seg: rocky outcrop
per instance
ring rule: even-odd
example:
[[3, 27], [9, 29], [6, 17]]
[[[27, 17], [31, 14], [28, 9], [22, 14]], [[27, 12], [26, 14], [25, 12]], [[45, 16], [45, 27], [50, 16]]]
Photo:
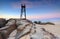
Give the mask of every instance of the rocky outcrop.
[[16, 29], [17, 28], [16, 25], [15, 20], [9, 20], [7, 24], [6, 23], [5, 27], [0, 28], [0, 32], [2, 33], [0, 33], [2, 38], [5, 39], [7, 39], [12, 31]]
[[15, 39], [18, 39], [30, 33], [31, 25], [32, 27], [32, 22], [28, 20], [20, 19], [22, 20], [17, 20], [16, 24], [18, 25], [17, 29], [17, 33], [15, 37]]
[[0, 18], [0, 28], [5, 26], [6, 22], [6, 20], [2, 18]]
[[32, 28], [32, 30], [30, 34], [30, 38], [33, 39], [56, 39], [56, 36], [43, 28], [43, 27], [36, 25]]
[[18, 24], [17, 33], [15, 37], [15, 39], [18, 39], [24, 36], [29, 34], [30, 38], [31, 39], [56, 39], [56, 36], [53, 34], [49, 32], [40, 26], [33, 23], [29, 21], [25, 20], [24, 20], [17, 21], [21, 24], [19, 26]]
[[[5, 27], [2, 28], [0, 28], [1, 34], [0, 37], [2, 39], [3, 36], [3, 39], [12, 39], [10, 37], [11, 36], [10, 34], [11, 34], [12, 31], [16, 29], [17, 30], [17, 32], [15, 32], [17, 34], [14, 36], [15, 38], [14, 39], [19, 39], [22, 38], [23, 36], [25, 36], [25, 35], [29, 35], [30, 38], [29, 39], [59, 39], [53, 34], [52, 33], [46, 30], [44, 28], [34, 23], [33, 23], [30, 21], [26, 19], [16, 19], [16, 20], [12, 20], [10, 19], [8, 22]], [[17, 29], [16, 28], [17, 28]], [[10, 35], [10, 36], [9, 35]], [[2, 37], [1, 37], [2, 36]], [[8, 37], [9, 37], [9, 38]], [[28, 38], [28, 37], [27, 38]]]

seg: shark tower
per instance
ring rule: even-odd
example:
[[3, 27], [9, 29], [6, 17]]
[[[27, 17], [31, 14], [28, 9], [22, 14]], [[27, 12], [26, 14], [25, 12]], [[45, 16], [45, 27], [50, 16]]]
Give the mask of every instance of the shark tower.
[[26, 18], [26, 8], [25, 4], [21, 4], [21, 12], [20, 19], [24, 18], [23, 17], [23, 15], [25, 20]]

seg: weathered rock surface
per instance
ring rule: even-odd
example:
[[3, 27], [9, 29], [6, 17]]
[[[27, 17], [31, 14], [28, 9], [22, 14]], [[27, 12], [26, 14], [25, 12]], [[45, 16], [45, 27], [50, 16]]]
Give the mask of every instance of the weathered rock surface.
[[7, 24], [6, 23], [5, 27], [0, 28], [0, 32], [1, 36], [3, 39], [7, 39], [12, 31], [16, 29], [17, 28], [16, 25], [15, 20], [9, 20]]
[[[17, 30], [15, 31], [16, 32], [14, 36], [12, 36], [12, 33], [8, 39], [14, 38], [13, 39], [21, 39], [21, 38], [23, 39], [22, 37], [29, 35], [29, 37], [27, 37], [28, 39], [59, 39], [55, 35], [44, 29], [44, 28], [31, 22], [31, 21], [28, 20], [24, 20], [22, 19], [22, 20], [17, 20], [16, 24], [18, 25]], [[17, 32], [16, 31], [17, 31]], [[13, 33], [13, 32], [12, 32]], [[26, 38], [25, 38], [26, 39]]]
[[0, 18], [0, 28], [5, 26], [6, 22], [6, 20], [2, 18]]
[[[13, 19], [9, 20], [7, 24], [6, 23], [6, 27], [0, 28], [0, 30], [4, 30], [2, 31], [0, 31], [3, 35], [2, 37], [0, 33], [0, 38], [3, 39], [26, 39], [26, 38], [29, 39], [59, 39], [59, 38], [55, 36], [55, 35], [48, 31], [40, 25], [35, 24], [30, 21], [26, 19], [27, 20], [23, 19], [17, 19], [13, 20], [15, 19], [11, 20]], [[23, 38], [24, 36], [25, 38]], [[16, 30], [16, 28], [17, 28], [17, 29]], [[12, 33], [11, 34], [11, 32], [12, 32]], [[26, 36], [27, 36], [28, 37], [26, 37]]]

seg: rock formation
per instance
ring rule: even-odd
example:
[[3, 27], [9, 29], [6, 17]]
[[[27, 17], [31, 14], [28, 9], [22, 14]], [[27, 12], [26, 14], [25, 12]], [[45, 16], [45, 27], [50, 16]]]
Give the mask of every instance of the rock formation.
[[0, 18], [0, 28], [5, 26], [6, 22], [6, 20], [2, 18]]
[[[24, 36], [29, 35], [30, 38], [28, 39], [60, 39], [58, 38], [53, 34], [50, 32], [46, 30], [42, 27], [36, 24], [31, 22], [30, 20], [24, 19], [14, 19], [16, 20], [12, 19], [14, 20], [10, 19], [6, 25], [4, 26], [6, 27], [0, 28], [0, 38], [3, 39], [11, 39], [12, 35], [11, 33], [15, 30], [18, 31], [13, 33], [13, 34], [16, 33], [16, 36], [15, 34], [13, 39], [19, 39], [23, 37]], [[27, 38], [28, 38], [28, 37], [27, 36]]]
[[27, 20], [21, 19], [23, 20], [17, 21], [18, 28], [17, 26], [17, 35], [16, 33], [15, 39], [19, 39], [24, 36], [29, 34], [30, 38], [31, 39], [56, 39], [56, 36], [53, 34], [47, 31], [43, 28], [42, 27], [35, 24], [28, 20]]

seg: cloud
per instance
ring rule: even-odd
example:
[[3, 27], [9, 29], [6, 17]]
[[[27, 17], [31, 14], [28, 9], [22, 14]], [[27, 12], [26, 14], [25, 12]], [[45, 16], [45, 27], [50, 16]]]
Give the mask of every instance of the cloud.
[[14, 18], [21, 18], [18, 16], [8, 15], [4, 14], [2, 15], [0, 15], [0, 18], [7, 18], [5, 19]]
[[[45, 19], [56, 18], [60, 18], [60, 13], [51, 13], [53, 14], [49, 13], [48, 14], [44, 14], [40, 15], [39, 14], [37, 15], [33, 15], [27, 16], [27, 19]], [[20, 16], [16, 16], [10, 15], [0, 15], [0, 18], [7, 18], [5, 19], [12, 18], [20, 18]]]
[[56, 18], [60, 18], [60, 13], [56, 14], [58, 13], [54, 13], [50, 14], [51, 13], [47, 14], [39, 15], [27, 16], [28, 19], [45, 19]]

